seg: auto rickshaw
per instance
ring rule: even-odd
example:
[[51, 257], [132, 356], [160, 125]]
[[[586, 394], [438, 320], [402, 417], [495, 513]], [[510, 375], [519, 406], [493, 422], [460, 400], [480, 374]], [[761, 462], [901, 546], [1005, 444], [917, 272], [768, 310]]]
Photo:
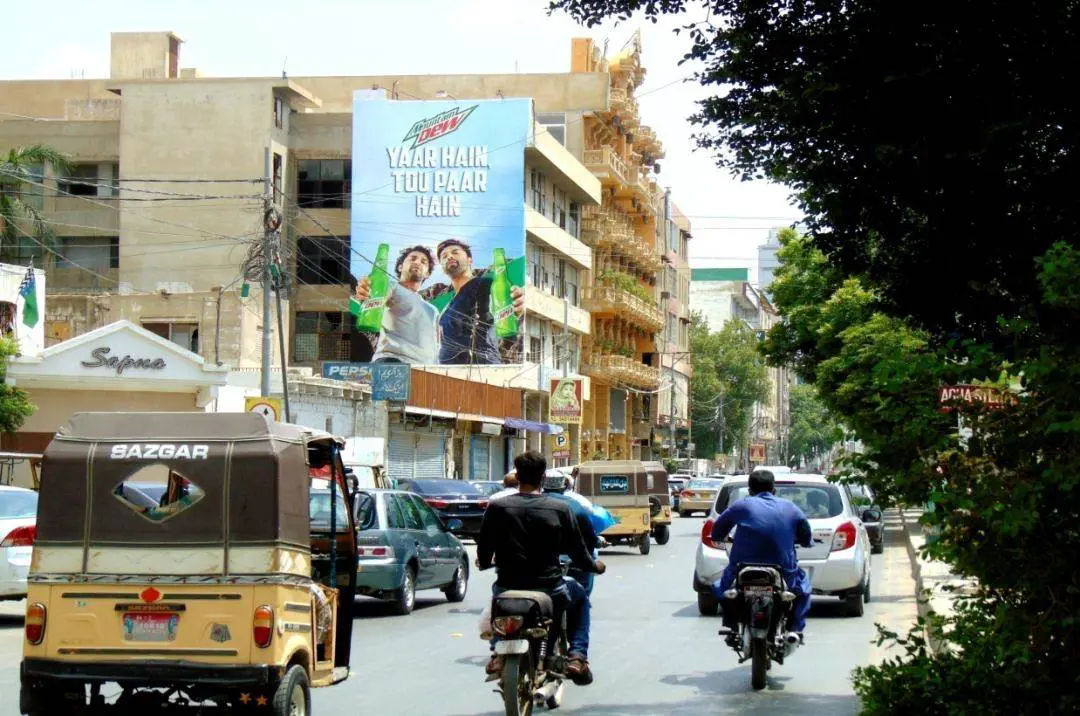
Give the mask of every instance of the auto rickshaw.
[[29, 577], [20, 695], [20, 711], [31, 716], [62, 714], [106, 705], [102, 685], [119, 685], [114, 709], [135, 713], [161, 709], [167, 704], [236, 711], [247, 709], [274, 715], [311, 713], [310, 688], [334, 685], [348, 678], [356, 572], [356, 541], [340, 455], [341, 441], [329, 434], [293, 425], [272, 423], [256, 413], [79, 413], [63, 426], [44, 453], [36, 541]]
[[649, 476], [642, 461], [633, 460], [617, 461], [592, 461], [581, 464], [577, 469], [575, 491], [586, 497], [595, 504], [605, 507], [617, 521], [615, 525], [604, 531], [601, 536], [610, 544], [626, 544], [637, 545], [642, 555], [648, 554], [651, 546], [650, 534], [652, 530], [650, 512], [650, 492], [648, 486]]
[[672, 503], [670, 491], [668, 485], [668, 473], [662, 462], [656, 461], [644, 461], [644, 465], [648, 476], [647, 481], [647, 487], [650, 497], [651, 535], [658, 545], [664, 545], [670, 540], [670, 526], [672, 519]]

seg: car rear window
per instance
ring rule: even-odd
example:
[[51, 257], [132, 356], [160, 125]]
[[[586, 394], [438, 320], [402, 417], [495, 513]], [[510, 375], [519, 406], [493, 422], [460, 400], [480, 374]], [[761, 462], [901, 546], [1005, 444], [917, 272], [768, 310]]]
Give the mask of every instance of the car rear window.
[[0, 519], [27, 519], [36, 517], [38, 500], [38, 493], [30, 491], [26, 492], [5, 490], [0, 492]]
[[408, 483], [410, 488], [417, 492], [424, 494], [435, 494], [447, 492], [451, 492], [459, 494], [483, 496], [483, 495], [477, 487], [467, 482], [459, 480], [413, 480]]
[[687, 486], [687, 488], [710, 489], [717, 489], [721, 483], [720, 481], [716, 480], [707, 479], [705, 480], [692, 480]]
[[[795, 483], [793, 484], [776, 484], [776, 496], [792, 502], [804, 512], [808, 519], [823, 519], [837, 516], [843, 513], [844, 507], [839, 489], [834, 485]], [[721, 512], [734, 502], [749, 495], [749, 487], [744, 483], [739, 485], [726, 485], [716, 500], [716, 512]]]

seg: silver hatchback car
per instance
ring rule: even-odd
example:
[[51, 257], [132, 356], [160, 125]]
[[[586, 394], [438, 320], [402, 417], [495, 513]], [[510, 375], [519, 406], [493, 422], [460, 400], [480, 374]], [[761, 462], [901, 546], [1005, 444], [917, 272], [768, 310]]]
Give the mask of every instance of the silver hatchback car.
[[[813, 595], [838, 596], [845, 601], [848, 614], [861, 617], [871, 594], [871, 547], [864, 520], [880, 521], [880, 511], [871, 508], [858, 514], [846, 486], [830, 483], [824, 476], [789, 473], [776, 475], [776, 497], [792, 501], [802, 509], [810, 523], [815, 542], [812, 548], [797, 548], [799, 563], [811, 581]], [[703, 615], [716, 615], [719, 605], [711, 589], [711, 584], [718, 580], [729, 563], [728, 553], [735, 530], [722, 545], [714, 543], [711, 538], [712, 527], [720, 513], [730, 504], [748, 495], [748, 476], [728, 477], [720, 487], [718, 495], [703, 527], [697, 550], [693, 586], [698, 595], [699, 612]]]

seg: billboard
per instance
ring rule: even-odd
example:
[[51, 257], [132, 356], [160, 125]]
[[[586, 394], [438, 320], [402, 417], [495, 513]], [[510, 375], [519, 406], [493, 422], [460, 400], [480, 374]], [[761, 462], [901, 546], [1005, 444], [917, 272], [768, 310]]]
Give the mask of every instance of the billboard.
[[372, 400], [407, 401], [410, 393], [411, 379], [411, 370], [408, 365], [400, 363], [362, 363], [327, 361], [322, 363], [322, 378], [355, 382], [371, 386]]
[[354, 288], [350, 306], [358, 331], [367, 335], [373, 346], [372, 361], [427, 365], [507, 364], [522, 362], [525, 267], [524, 151], [534, 118], [531, 99], [404, 101], [374, 98], [362, 91], [354, 95], [351, 231], [351, 271]]
[[551, 378], [549, 401], [549, 422], [556, 424], [580, 424], [582, 420], [582, 402], [583, 388], [581, 379], [567, 378]]

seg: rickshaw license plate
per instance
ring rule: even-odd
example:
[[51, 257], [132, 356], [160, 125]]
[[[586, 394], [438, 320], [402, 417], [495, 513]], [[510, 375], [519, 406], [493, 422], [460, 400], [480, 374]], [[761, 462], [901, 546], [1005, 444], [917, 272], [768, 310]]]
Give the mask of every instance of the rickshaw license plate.
[[123, 622], [124, 640], [129, 641], [164, 642], [175, 640], [180, 615], [175, 613], [129, 613], [123, 615]]

